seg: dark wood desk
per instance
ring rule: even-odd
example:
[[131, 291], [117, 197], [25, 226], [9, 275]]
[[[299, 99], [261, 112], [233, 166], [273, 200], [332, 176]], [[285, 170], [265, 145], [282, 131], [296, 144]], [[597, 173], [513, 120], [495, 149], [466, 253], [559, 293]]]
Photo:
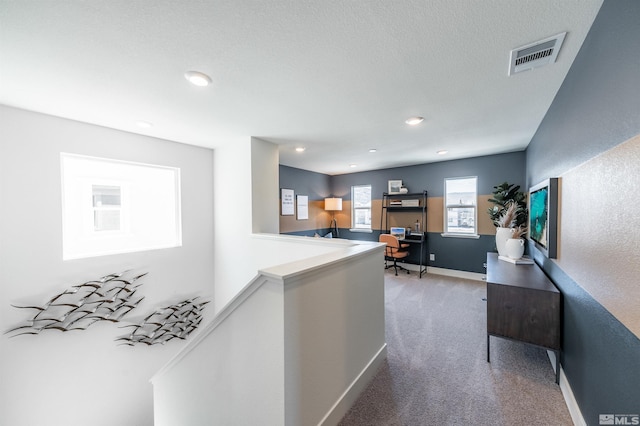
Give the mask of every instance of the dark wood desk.
[[559, 383], [559, 363], [561, 344], [560, 311], [561, 300], [559, 291], [536, 264], [530, 265], [517, 265], [498, 259], [497, 253], [487, 253], [487, 361], [490, 362], [490, 336], [506, 338], [538, 346], [554, 351], [556, 358], [556, 383]]

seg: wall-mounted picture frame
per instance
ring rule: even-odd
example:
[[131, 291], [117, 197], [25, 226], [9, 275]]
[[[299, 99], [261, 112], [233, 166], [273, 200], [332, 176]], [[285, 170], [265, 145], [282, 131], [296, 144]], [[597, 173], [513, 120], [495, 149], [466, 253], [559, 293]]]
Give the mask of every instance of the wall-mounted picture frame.
[[550, 178], [529, 188], [529, 218], [528, 235], [530, 240], [536, 248], [548, 258], [557, 258], [557, 252], [558, 212], [558, 178]]
[[294, 215], [295, 211], [294, 198], [294, 189], [281, 189], [281, 215], [283, 216]]
[[308, 196], [306, 195], [298, 195], [296, 198], [296, 202], [297, 220], [306, 220], [309, 218], [308, 213]]
[[391, 194], [399, 194], [402, 186], [402, 180], [389, 180], [388, 183], [388, 193]]

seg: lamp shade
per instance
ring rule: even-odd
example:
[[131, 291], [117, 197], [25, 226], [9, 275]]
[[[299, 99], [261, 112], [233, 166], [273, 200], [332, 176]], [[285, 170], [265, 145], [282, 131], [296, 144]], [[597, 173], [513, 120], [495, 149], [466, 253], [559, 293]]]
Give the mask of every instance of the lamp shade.
[[341, 211], [342, 209], [342, 199], [340, 198], [335, 198], [331, 197], [333, 198], [325, 198], [324, 201], [324, 209], [328, 211]]

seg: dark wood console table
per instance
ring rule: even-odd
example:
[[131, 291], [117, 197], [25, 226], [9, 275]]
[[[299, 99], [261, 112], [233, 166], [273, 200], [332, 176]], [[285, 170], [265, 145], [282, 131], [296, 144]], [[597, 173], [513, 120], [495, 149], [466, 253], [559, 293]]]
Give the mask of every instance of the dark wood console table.
[[559, 363], [561, 344], [560, 312], [561, 300], [559, 291], [536, 264], [528, 265], [517, 265], [498, 259], [497, 253], [487, 253], [487, 361], [490, 362], [490, 336], [506, 338], [534, 345], [554, 351], [556, 359], [556, 383], [559, 383]]

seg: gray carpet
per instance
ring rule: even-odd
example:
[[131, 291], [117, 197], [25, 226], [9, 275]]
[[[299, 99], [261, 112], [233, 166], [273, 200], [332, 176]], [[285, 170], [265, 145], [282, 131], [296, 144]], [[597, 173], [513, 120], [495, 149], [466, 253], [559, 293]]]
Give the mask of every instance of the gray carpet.
[[505, 339], [491, 337], [491, 364], [486, 360], [486, 283], [428, 274], [420, 280], [414, 271], [411, 275], [400, 273], [397, 278], [388, 270], [385, 275], [387, 359], [373, 380], [342, 420], [340, 426], [363, 425], [532, 425], [558, 426], [573, 424], [545, 350]]

